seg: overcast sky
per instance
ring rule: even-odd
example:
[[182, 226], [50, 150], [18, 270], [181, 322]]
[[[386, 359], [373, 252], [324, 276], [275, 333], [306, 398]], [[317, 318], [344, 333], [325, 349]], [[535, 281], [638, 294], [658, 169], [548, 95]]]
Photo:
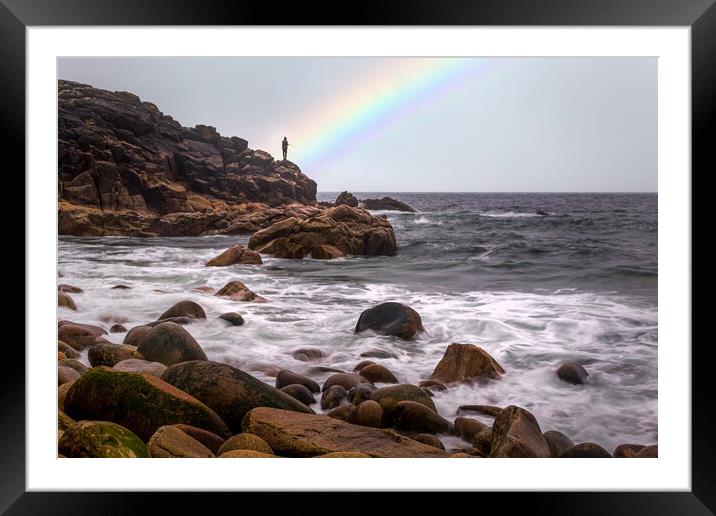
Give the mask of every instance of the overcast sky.
[[239, 136], [248, 140], [251, 148], [264, 149], [280, 159], [283, 135], [291, 142], [288, 158], [318, 183], [318, 191], [567, 191], [572, 192], [657, 191], [657, 59], [653, 58], [483, 58], [468, 59], [352, 58], [200, 58], [59, 58], [58, 78], [86, 83], [99, 88], [134, 92], [186, 126], [212, 125], [224, 136]]

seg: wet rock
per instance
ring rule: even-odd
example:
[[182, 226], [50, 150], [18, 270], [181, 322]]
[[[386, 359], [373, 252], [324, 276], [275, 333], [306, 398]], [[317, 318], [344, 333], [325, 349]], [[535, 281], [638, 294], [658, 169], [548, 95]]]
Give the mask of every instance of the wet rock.
[[458, 408], [458, 413], [462, 413], [466, 412], [477, 413], [492, 417], [498, 417], [503, 409], [500, 407], [485, 405], [463, 405]]
[[219, 450], [219, 456], [231, 450], [249, 450], [261, 452], [266, 454], [273, 455], [273, 451], [269, 445], [264, 440], [257, 436], [249, 433], [239, 433], [226, 440]]
[[373, 349], [361, 353], [359, 356], [365, 358], [384, 358], [382, 359], [391, 358], [395, 358], [398, 356], [393, 353], [378, 349]]
[[300, 348], [292, 351], [292, 357], [297, 360], [303, 362], [308, 362], [320, 360], [320, 359], [325, 357], [326, 355], [321, 349], [315, 348]]
[[69, 295], [64, 292], [60, 291], [58, 294], [58, 307], [64, 307], [68, 308], [72, 310], [77, 310], [77, 307], [73, 299]]
[[650, 445], [643, 448], [636, 454], [635, 458], [658, 458], [658, 445]]
[[311, 409], [290, 396], [242, 371], [229, 365], [206, 361], [189, 361], [176, 364], [168, 368], [161, 379], [196, 398], [216, 412], [234, 433], [241, 430], [241, 420], [248, 411], [256, 407], [271, 407], [308, 413], [312, 413]]
[[492, 439], [493, 431], [491, 427], [487, 427], [476, 434], [472, 442], [474, 448], [478, 450], [483, 454], [487, 456], [491, 453]]
[[235, 280], [228, 283], [218, 291], [215, 295], [221, 297], [227, 297], [234, 301], [247, 302], [266, 302], [267, 300], [251, 291], [248, 287], [238, 280]]
[[211, 451], [214, 455], [218, 455], [218, 451], [225, 441], [225, 439], [213, 433], [203, 429], [184, 424], [176, 424], [172, 427], [179, 429], [190, 437], [196, 440]]
[[214, 266], [228, 266], [236, 264], [251, 265], [258, 265], [262, 264], [262, 260], [260, 254], [254, 250], [247, 249], [240, 245], [234, 245], [222, 253], [206, 262], [205, 266], [209, 267]]
[[197, 319], [206, 319], [206, 314], [202, 307], [196, 302], [189, 300], [184, 300], [176, 303], [156, 319], [159, 321], [170, 318], [177, 317], [187, 317]]
[[431, 434], [427, 433], [418, 433], [420, 434], [413, 435], [412, 439], [418, 442], [437, 448], [441, 450], [446, 450], [441, 440], [435, 436]]
[[377, 389], [371, 394], [370, 399], [379, 403], [388, 417], [392, 419], [394, 410], [398, 404], [403, 401], [414, 401], [423, 405], [435, 412], [437, 412], [436, 408], [431, 398], [419, 387], [409, 384], [398, 384]]
[[440, 381], [444, 383], [449, 383], [467, 380], [498, 379], [506, 372], [483, 348], [470, 344], [450, 344], [432, 374], [430, 379]]
[[443, 383], [436, 380], [425, 380], [418, 383], [419, 387], [441, 392], [447, 390], [447, 387]]
[[307, 388], [310, 393], [317, 393], [321, 391], [319, 384], [311, 379], [288, 370], [284, 369], [279, 371], [276, 377], [275, 387], [279, 389], [294, 384], [298, 384]]
[[88, 355], [88, 359], [92, 367], [103, 366], [112, 367], [123, 360], [132, 359], [143, 359], [142, 354], [138, 352], [136, 348], [132, 346], [124, 344], [121, 345], [111, 344], [98, 344], [89, 348]]
[[137, 373], [145, 373], [160, 378], [167, 368], [163, 363], [144, 360], [144, 359], [131, 358], [129, 359], [125, 359], [118, 362], [112, 367], [114, 371]]
[[244, 324], [244, 320], [241, 314], [237, 312], [229, 312], [219, 316], [219, 318], [229, 323], [234, 326], [239, 326]]
[[75, 370], [69, 367], [60, 366], [58, 369], [58, 386], [68, 383], [73, 382], [78, 379], [81, 375]]
[[323, 391], [321, 399], [321, 408], [324, 410], [330, 410], [340, 405], [347, 396], [347, 390], [341, 385], [332, 385]]
[[201, 443], [184, 432], [174, 426], [162, 426], [152, 435], [147, 444], [150, 455], [154, 458], [207, 458], [214, 457], [213, 453]]
[[358, 207], [358, 200], [353, 194], [346, 191], [342, 191], [337, 197], [335, 201], [335, 205], [339, 205], [343, 204], [352, 207]]
[[457, 452], [449, 455], [449, 458], [475, 458], [471, 455], [463, 452]]
[[535, 418], [529, 411], [511, 404], [501, 411], [500, 415], [496, 418], [492, 428], [492, 444], [490, 456], [495, 457], [536, 457], [543, 458], [550, 457], [550, 450]]
[[68, 367], [74, 370], [81, 375], [85, 373], [88, 369], [83, 363], [76, 359], [71, 359], [65, 358], [58, 361], [58, 366], [63, 367]]
[[395, 235], [392, 227], [386, 218], [371, 216], [367, 211], [343, 205], [325, 209], [316, 215], [306, 219], [290, 218], [278, 222], [267, 228], [255, 232], [249, 240], [249, 248], [280, 258], [300, 259], [323, 246], [321, 253], [325, 253], [326, 245], [336, 249], [343, 255], [382, 255], [393, 256], [396, 251]]
[[311, 258], [321, 260], [327, 260], [339, 258], [346, 256], [341, 250], [334, 246], [325, 244], [314, 246], [311, 252]]
[[314, 366], [309, 368], [307, 372], [310, 375], [320, 375], [326, 373], [344, 373], [344, 371], [340, 369], [326, 366]]
[[207, 360], [205, 353], [190, 333], [181, 326], [171, 322], [164, 322], [153, 327], [140, 341], [137, 350], [146, 360], [160, 362], [168, 366], [181, 362], [201, 360]]
[[611, 458], [609, 452], [600, 446], [594, 443], [580, 443], [566, 450], [561, 456], [563, 458]]
[[121, 324], [115, 324], [110, 327], [109, 333], [122, 333], [127, 332], [127, 329]]
[[361, 376], [374, 383], [388, 383], [393, 384], [398, 383], [398, 379], [396, 377], [390, 370], [383, 366], [378, 364], [370, 364], [360, 370], [360, 376]]
[[314, 458], [371, 458], [371, 456], [366, 453], [350, 451], [346, 451], [342, 452], [335, 452], [317, 456]]
[[71, 293], [81, 293], [85, 292], [81, 288], [74, 286], [66, 284], [62, 284], [58, 285], [58, 292]]
[[348, 393], [347, 398], [348, 402], [357, 405], [364, 401], [370, 399], [371, 394], [377, 389], [374, 385], [365, 383], [364, 384], [360, 384], [350, 389]]
[[561, 432], [557, 431], [546, 431], [543, 435], [550, 449], [551, 457], [556, 458], [561, 457], [566, 451], [575, 446], [575, 443], [567, 436]]
[[352, 405], [346, 404], [341, 404], [327, 412], [327, 416], [344, 421], [350, 423], [355, 423], [356, 413], [356, 407]]
[[81, 355], [79, 352], [64, 342], [59, 340], [58, 341], [58, 351], [64, 354], [66, 358], [76, 359], [80, 357]]
[[463, 417], [459, 417], [454, 420], [453, 426], [453, 431], [455, 435], [468, 442], [472, 442], [478, 433], [490, 427], [485, 424], [475, 419]]
[[75, 382], [73, 381], [58, 385], [58, 406], [59, 410], [64, 411], [64, 403], [67, 393], [73, 384]]
[[280, 390], [286, 394], [307, 405], [315, 403], [316, 401], [313, 395], [309, 389], [303, 385], [297, 384], [292, 384], [281, 388]]
[[103, 366], [92, 369], [72, 384], [64, 400], [64, 411], [75, 420], [96, 420], [111, 421], [126, 427], [144, 440], [148, 440], [159, 427], [181, 423], [205, 429], [223, 437], [230, 436], [228, 427], [215, 412], [194, 397], [153, 376], [139, 373], [124, 373]]
[[110, 289], [121, 290], [126, 290], [131, 289], [131, 287], [126, 285], [120, 284], [110, 287], [112, 288]]
[[219, 456], [219, 458], [276, 458], [275, 455], [268, 454], [257, 451], [251, 450], [230, 450]]
[[380, 199], [366, 199], [362, 201], [362, 207], [368, 210], [375, 210], [396, 211], [418, 213], [415, 209], [404, 203], [395, 199], [386, 196]]
[[634, 444], [621, 444], [616, 447], [612, 455], [616, 458], [631, 458], [636, 457], [639, 451], [646, 447], [644, 445]]
[[384, 413], [382, 407], [377, 402], [370, 400], [366, 400], [357, 405], [355, 415], [355, 423], [362, 426], [366, 426], [376, 428], [382, 428], [383, 426]]
[[95, 326], [72, 323], [68, 323], [59, 325], [58, 332], [58, 339], [78, 351], [80, 351], [96, 343], [98, 338], [107, 333], [105, 330]]
[[170, 317], [146, 323], [146, 324], [150, 329], [160, 324], [169, 322], [183, 326], [194, 323], [196, 320], [195, 318], [186, 316], [177, 316], [173, 317]]
[[378, 305], [362, 312], [356, 325], [355, 330], [355, 334], [369, 329], [383, 335], [396, 336], [403, 339], [411, 339], [419, 332], [423, 331], [422, 321], [419, 315], [416, 311], [404, 304], [393, 302], [386, 302]]
[[66, 457], [81, 458], [146, 458], [150, 457], [147, 447], [137, 435], [128, 429], [109, 421], [89, 421], [85, 420], [77, 423], [65, 429], [63, 434], [58, 443], [58, 452]]
[[139, 345], [144, 337], [151, 331], [151, 327], [146, 325], [141, 325], [132, 328], [128, 332], [123, 341], [124, 344], [135, 346], [135, 347]]
[[368, 360], [361, 362], [354, 367], [353, 372], [360, 372], [361, 369], [370, 365], [374, 365], [376, 363], [375, 362]]
[[447, 457], [445, 452], [399, 435], [389, 430], [377, 429], [356, 425], [323, 415], [312, 415], [260, 407], [249, 412], [243, 422], [243, 431], [257, 435], [266, 441], [275, 452], [283, 456], [294, 457], [310, 457], [329, 453], [351, 451], [365, 453], [373, 457]]
[[322, 387], [323, 392], [332, 386], [339, 385], [343, 387], [346, 391], [362, 383], [370, 383], [367, 379], [363, 378], [360, 374], [352, 373], [336, 373], [327, 378]]
[[556, 371], [558, 377], [565, 382], [577, 385], [583, 384], [587, 381], [588, 373], [582, 366], [574, 362], [563, 362]]
[[393, 423], [395, 427], [402, 430], [414, 432], [439, 433], [449, 432], [452, 425], [433, 410], [420, 403], [413, 401], [399, 401], [393, 411]]

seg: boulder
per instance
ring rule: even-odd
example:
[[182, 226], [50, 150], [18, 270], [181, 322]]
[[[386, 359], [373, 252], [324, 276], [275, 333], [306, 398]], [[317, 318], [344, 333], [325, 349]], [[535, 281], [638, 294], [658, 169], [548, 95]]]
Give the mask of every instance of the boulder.
[[616, 447], [612, 455], [616, 458], [631, 458], [636, 457], [639, 451], [646, 447], [644, 445], [634, 444], [621, 444]]
[[412, 439], [418, 442], [437, 448], [441, 450], [445, 450], [444, 445], [440, 439], [433, 435], [428, 433], [420, 433], [412, 436]]
[[550, 451], [551, 457], [556, 458], [561, 457], [566, 451], [575, 446], [575, 443], [567, 436], [561, 432], [557, 431], [546, 431], [543, 435], [549, 447]]
[[433, 410], [420, 403], [413, 401], [402, 401], [397, 403], [393, 412], [393, 423], [395, 427], [401, 430], [413, 432], [440, 433], [445, 433], [451, 431], [451, 424]]
[[366, 360], [361, 362], [354, 367], [353, 372], [360, 372], [361, 369], [370, 365], [374, 365], [376, 363], [370, 360]]
[[231, 450], [226, 452], [219, 456], [219, 458], [276, 458], [276, 455], [267, 454], [262, 452], [251, 450]]
[[499, 379], [505, 371], [483, 348], [470, 344], [450, 344], [431, 375], [430, 379], [446, 383], [450, 383], [469, 380]]
[[59, 410], [64, 410], [64, 403], [67, 393], [73, 384], [75, 382], [73, 381], [58, 385], [58, 406]]
[[418, 383], [418, 387], [430, 389], [432, 391], [437, 391], [441, 392], [447, 390], [447, 387], [443, 383], [436, 380], [423, 380]]
[[58, 339], [78, 351], [80, 351], [96, 343], [98, 338], [107, 333], [105, 330], [96, 326], [78, 324], [68, 322], [65, 324], [60, 324], [58, 330]]
[[492, 443], [492, 438], [493, 432], [492, 427], [487, 427], [476, 434], [472, 441], [473, 447], [479, 451], [486, 456], [490, 454]]
[[132, 288], [132, 287], [122, 284], [119, 284], [112, 286], [111, 289], [118, 290], [127, 290]]
[[489, 427], [485, 424], [475, 419], [463, 417], [459, 417], [454, 420], [453, 427], [453, 431], [455, 435], [468, 442], [472, 442], [477, 434]]
[[366, 400], [357, 405], [355, 415], [355, 424], [376, 428], [382, 428], [384, 415], [382, 407], [377, 402], [370, 400]]
[[319, 360], [326, 356], [323, 350], [316, 348], [300, 348], [293, 351], [291, 355], [295, 359], [302, 362], [307, 362]]
[[329, 410], [339, 406], [347, 396], [347, 390], [341, 385], [332, 385], [323, 391], [321, 399], [321, 409], [325, 410]]
[[68, 383], [73, 382], [82, 376], [76, 370], [69, 367], [64, 366], [60, 366], [58, 369], [58, 386]]
[[376, 389], [375, 385], [363, 383], [356, 386], [350, 389], [348, 393], [347, 398], [348, 402], [353, 404], [358, 405], [364, 401], [369, 399], [372, 394]]
[[58, 367], [68, 367], [74, 370], [81, 375], [85, 373], [89, 369], [83, 363], [76, 359], [71, 359], [65, 358], [58, 361]]
[[205, 266], [209, 267], [216, 266], [228, 266], [236, 264], [255, 265], [259, 265], [263, 263], [259, 253], [237, 244], [231, 247], [217, 256], [206, 262]]
[[369, 329], [383, 335], [396, 336], [406, 340], [412, 338], [419, 332], [423, 331], [422, 321], [418, 313], [411, 308], [403, 304], [394, 302], [386, 302], [364, 311], [361, 314], [355, 328], [355, 334]]
[[490, 457], [522, 457], [529, 458], [533, 457], [544, 458], [550, 457], [550, 448], [541, 431], [538, 423], [534, 416], [526, 410], [517, 406], [511, 405], [501, 411], [500, 415], [496, 418], [492, 428], [492, 443]]
[[564, 451], [561, 456], [563, 458], [611, 458], [609, 452], [600, 446], [594, 443], [580, 443]]
[[227, 297], [234, 301], [247, 302], [266, 302], [267, 300], [251, 291], [248, 287], [238, 280], [235, 280], [228, 283], [218, 291], [215, 295], [221, 297]]
[[363, 358], [398, 358], [395, 354], [384, 350], [376, 349], [372, 349], [361, 353], [359, 356]]
[[85, 292], [81, 288], [74, 286], [65, 284], [62, 284], [58, 285], [58, 292], [71, 293], [80, 293]]
[[346, 256], [341, 250], [336, 247], [332, 245], [324, 244], [313, 247], [310, 254], [313, 259], [323, 260], [327, 260], [339, 258]]
[[318, 383], [311, 379], [288, 370], [284, 369], [278, 372], [275, 384], [276, 388], [280, 389], [289, 385], [298, 384], [305, 387], [312, 393], [317, 393], [321, 390]]
[[380, 199], [366, 199], [362, 201], [362, 207], [367, 210], [371, 210], [398, 211], [416, 213], [417, 210], [402, 202], [386, 196]]
[[75, 420], [102, 420], [111, 421], [126, 427], [144, 440], [148, 440], [159, 427], [181, 423], [205, 429], [223, 437], [229, 437], [229, 430], [226, 425], [216, 413], [196, 398], [151, 375], [139, 373], [124, 373], [103, 366], [92, 369], [74, 382], [68, 391], [64, 400], [64, 411]]
[[352, 424], [327, 416], [306, 414], [262, 407], [254, 409], [247, 414], [243, 422], [242, 431], [262, 437], [277, 454], [290, 457], [312, 457], [329, 453], [351, 451], [364, 453], [373, 457], [447, 457], [446, 452], [404, 437], [389, 430], [377, 429]]
[[361, 376], [374, 383], [384, 383], [395, 384], [399, 382], [397, 378], [390, 370], [383, 366], [378, 364], [370, 364], [360, 370], [360, 376]]
[[503, 409], [501, 407], [485, 405], [462, 405], [458, 409], [459, 414], [466, 412], [470, 412], [477, 413], [488, 416], [493, 417], [499, 416]]
[[217, 453], [220, 455], [232, 450], [251, 450], [261, 452], [266, 454], [273, 455], [273, 451], [269, 445], [264, 440], [257, 436], [249, 433], [240, 433], [231, 437], [225, 441]]
[[109, 333], [123, 333], [127, 332], [127, 329], [121, 324], [115, 324], [110, 327]]
[[77, 307], [73, 299], [65, 292], [59, 291], [58, 294], [58, 307], [64, 307], [68, 308], [72, 310], [77, 310]]
[[135, 346], [135, 347], [139, 345], [144, 337], [150, 332], [152, 327], [145, 325], [142, 325], [131, 328], [125, 336], [123, 342], [125, 344]]
[[162, 426], [152, 435], [147, 444], [150, 455], [154, 458], [207, 458], [214, 457], [214, 454], [200, 442], [174, 426]]
[[170, 366], [163, 375], [162, 380], [198, 399], [218, 414], [234, 433], [241, 430], [241, 420], [248, 411], [256, 407], [271, 407], [308, 413], [312, 413], [311, 409], [290, 396], [242, 371], [229, 365], [206, 361], [187, 361]]
[[201, 360], [207, 360], [206, 355], [194, 338], [180, 325], [170, 322], [165, 322], [152, 327], [140, 341], [137, 350], [146, 360], [160, 362], [168, 366], [181, 362]]
[[78, 351], [64, 342], [58, 339], [58, 351], [64, 354], [66, 358], [77, 359], [82, 355]]
[[371, 456], [366, 453], [350, 451], [346, 451], [342, 452], [334, 452], [316, 456], [315, 458], [371, 458]]
[[92, 367], [103, 366], [112, 367], [123, 360], [132, 359], [143, 359], [142, 353], [141, 355], [134, 346], [123, 344], [102, 343], [90, 347], [88, 351], [88, 359]]
[[650, 446], [646, 446], [640, 450], [638, 452], [635, 457], [638, 458], [658, 458], [658, 445], [651, 445]]
[[244, 324], [244, 320], [241, 314], [237, 312], [229, 312], [219, 316], [219, 318], [227, 322], [233, 326], [239, 326]]
[[563, 362], [558, 368], [556, 372], [557, 376], [562, 380], [568, 383], [576, 385], [580, 385], [585, 383], [589, 374], [582, 366], [574, 362]]
[[173, 427], [180, 430], [203, 445], [211, 451], [214, 455], [218, 455], [218, 451], [225, 441], [225, 439], [213, 433], [203, 429], [184, 424], [174, 424]]
[[124, 372], [145, 373], [160, 378], [167, 368], [163, 363], [144, 360], [142, 359], [131, 358], [122, 360], [113, 365], [113, 369], [116, 371]]
[[267, 228], [255, 232], [249, 240], [249, 248], [280, 258], [291, 258], [300, 259], [322, 246], [332, 246], [316, 252], [327, 258], [333, 253], [326, 251], [334, 248], [344, 255], [382, 255], [393, 256], [396, 251], [396, 242], [393, 228], [386, 218], [373, 216], [363, 209], [350, 207], [346, 205], [340, 205], [335, 207], [324, 209], [317, 215], [304, 219], [292, 217], [278, 222]]
[[337, 197], [334, 204], [337, 205], [346, 205], [354, 208], [358, 207], [358, 200], [353, 194], [346, 191], [342, 191]]
[[403, 401], [413, 401], [421, 404], [435, 412], [437, 412], [436, 408], [431, 398], [419, 387], [409, 384], [398, 384], [377, 389], [371, 394], [370, 399], [379, 403], [388, 417], [392, 418], [394, 410], [398, 404]]
[[316, 401], [312, 393], [308, 388], [303, 385], [297, 384], [292, 384], [281, 388], [280, 391], [285, 393], [306, 405], [314, 404]]
[[158, 317], [158, 321], [176, 317], [187, 317], [195, 319], [206, 319], [206, 314], [202, 307], [196, 302], [189, 300], [183, 300], [175, 304]]
[[327, 412], [326, 415], [330, 417], [344, 421], [350, 423], [355, 423], [356, 415], [356, 407], [352, 405], [348, 404], [341, 404]]
[[346, 391], [362, 383], [370, 383], [367, 379], [363, 378], [360, 374], [352, 373], [337, 373], [328, 377], [324, 383], [322, 389], [323, 392], [335, 385], [341, 385]]
[[150, 457], [147, 447], [135, 433], [124, 427], [109, 421], [98, 421], [84, 420], [65, 428], [64, 432], [58, 443], [58, 452], [66, 457], [81, 458], [146, 458]]

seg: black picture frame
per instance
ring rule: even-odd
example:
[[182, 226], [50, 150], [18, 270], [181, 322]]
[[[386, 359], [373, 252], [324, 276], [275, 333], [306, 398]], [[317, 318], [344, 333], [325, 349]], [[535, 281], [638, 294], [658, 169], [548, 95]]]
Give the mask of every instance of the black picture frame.
[[[713, 140], [716, 99], [716, 6], [713, 0], [441, 0], [385, 0], [351, 3], [294, 2], [283, 5], [267, 2], [216, 0], [55, 0], [0, 0], [0, 61], [3, 74], [1, 103], [4, 155], [16, 159], [12, 178], [6, 179], [5, 188], [12, 188], [13, 196], [26, 189], [23, 175], [25, 139], [25, 30], [27, 26], [148, 25], [539, 25], [568, 26], [691, 26], [692, 120], [692, 218], [695, 222], [693, 178], [713, 172]], [[462, 495], [480, 498], [480, 505], [509, 497], [511, 509], [515, 501], [528, 503], [530, 513], [561, 514], [711, 514], [716, 513], [716, 425], [708, 356], [711, 341], [694, 341], [692, 347], [692, 492], [486, 493]], [[0, 377], [1, 436], [0, 441], [0, 510], [12, 514], [116, 514], [146, 512], [158, 501], [164, 513], [204, 512], [209, 508], [199, 497], [181, 493], [149, 493], [128, 495], [124, 493], [25, 493], [25, 356], [14, 356], [12, 366], [4, 369]], [[341, 500], [345, 512], [373, 506], [372, 493], [344, 493]], [[296, 509], [298, 493], [271, 495], [272, 508], [277, 512], [283, 503]], [[211, 494], [211, 505], [236, 502], [228, 497], [241, 496], [244, 509], [247, 494]], [[421, 504], [422, 496], [416, 493], [412, 499]]]

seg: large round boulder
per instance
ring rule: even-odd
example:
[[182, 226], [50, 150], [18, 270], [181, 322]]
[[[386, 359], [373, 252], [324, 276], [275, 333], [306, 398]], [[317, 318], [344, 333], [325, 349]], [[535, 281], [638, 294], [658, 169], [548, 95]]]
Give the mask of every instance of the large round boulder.
[[137, 350], [146, 360], [160, 362], [168, 366], [181, 362], [199, 360], [207, 360], [205, 353], [189, 332], [180, 325], [170, 322], [164, 322], [153, 327], [140, 341]]
[[58, 328], [58, 340], [62, 341], [78, 351], [81, 351], [87, 347], [102, 341], [100, 336], [107, 333], [104, 329], [96, 326], [68, 322], [61, 321]]
[[347, 391], [356, 386], [363, 383], [370, 383], [369, 381], [358, 374], [354, 373], [336, 373], [327, 378], [322, 387], [322, 391], [325, 391], [335, 385], [340, 385]]
[[556, 372], [557, 375], [561, 380], [571, 384], [578, 385], [585, 384], [589, 375], [582, 365], [573, 362], [563, 362], [558, 368]]
[[127, 428], [144, 440], [148, 440], [159, 427], [181, 423], [205, 429], [225, 438], [231, 435], [226, 425], [216, 413], [199, 400], [183, 391], [151, 375], [138, 373], [124, 373], [102, 366], [92, 369], [75, 381], [69, 389], [64, 400], [64, 411], [75, 420], [101, 420], [114, 422]]
[[396, 376], [387, 368], [379, 364], [369, 364], [359, 370], [361, 376], [374, 383], [383, 383], [396, 384], [399, 382]]
[[454, 343], [449, 345], [442, 358], [431, 375], [430, 379], [446, 383], [450, 383], [469, 380], [498, 379], [505, 371], [496, 360], [483, 349], [472, 344], [462, 344]]
[[124, 337], [123, 344], [131, 345], [135, 347], [139, 345], [144, 337], [148, 334], [152, 327], [145, 325], [139, 325], [141, 326], [136, 326], [130, 329]]
[[411, 339], [419, 332], [423, 331], [422, 321], [419, 314], [413, 309], [406, 305], [395, 302], [386, 302], [364, 311], [361, 314], [355, 328], [355, 334], [369, 329], [383, 335], [396, 336], [403, 339]]
[[187, 317], [197, 319], [206, 319], [206, 314], [202, 307], [196, 302], [189, 300], [184, 300], [176, 303], [161, 315], [159, 316], [157, 320], [162, 320], [175, 317]]
[[162, 376], [163, 380], [201, 401], [217, 413], [226, 423], [233, 432], [240, 432], [243, 416], [250, 410], [256, 407], [269, 407], [308, 413], [314, 413], [307, 406], [277, 389], [232, 366], [216, 362], [202, 361], [187, 361], [170, 366]]
[[128, 429], [115, 423], [107, 421], [96, 421], [84, 420], [65, 428], [63, 434], [58, 443], [58, 452], [66, 457], [81, 458], [146, 458], [150, 457], [147, 447], [137, 435]]
[[248, 433], [239, 433], [226, 440], [218, 451], [218, 454], [221, 455], [232, 450], [251, 450], [273, 455], [273, 451], [269, 445], [261, 438], [255, 435]]

